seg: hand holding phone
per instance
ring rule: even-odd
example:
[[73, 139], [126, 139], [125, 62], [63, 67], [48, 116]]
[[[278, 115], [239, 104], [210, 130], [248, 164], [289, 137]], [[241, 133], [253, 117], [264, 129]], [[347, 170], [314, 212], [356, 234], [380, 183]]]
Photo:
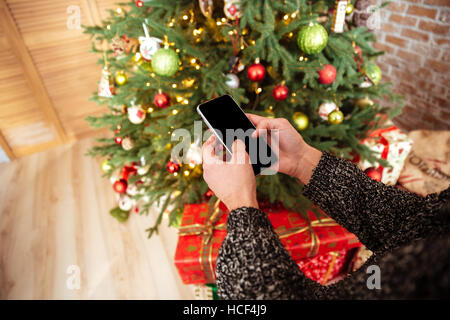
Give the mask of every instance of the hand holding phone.
[[237, 138], [245, 143], [246, 150], [249, 156], [253, 169], [255, 175], [260, 174], [272, 167], [278, 162], [278, 158], [276, 154], [262, 137], [253, 137], [252, 134], [257, 129], [230, 95], [225, 95], [198, 105], [197, 110], [207, 125], [219, 141], [230, 155], [232, 154], [232, 145]]

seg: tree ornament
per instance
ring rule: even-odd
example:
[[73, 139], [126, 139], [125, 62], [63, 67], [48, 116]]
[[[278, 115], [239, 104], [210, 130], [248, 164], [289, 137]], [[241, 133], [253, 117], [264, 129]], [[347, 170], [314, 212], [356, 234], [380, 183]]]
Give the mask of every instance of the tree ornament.
[[132, 185], [128, 185], [126, 192], [129, 196], [135, 196], [139, 193], [139, 189], [137, 185], [138, 184], [130, 184]]
[[101, 163], [101, 168], [104, 173], [108, 173], [112, 168], [112, 166], [110, 164], [108, 159], [104, 159]]
[[139, 37], [140, 47], [140, 52], [143, 58], [147, 60], [151, 60], [153, 56], [160, 48], [160, 44], [162, 41], [161, 39], [154, 37], [150, 37], [148, 30], [148, 29], [145, 23], [143, 23], [143, 27], [145, 36], [143, 37]]
[[339, 124], [343, 121], [344, 117], [343, 113], [339, 110], [335, 110], [331, 112], [330, 112], [328, 116], [328, 122], [335, 125]]
[[135, 175], [137, 171], [137, 170], [134, 164], [131, 166], [129, 166], [127, 165], [123, 167], [121, 175], [122, 179], [124, 179], [128, 181], [129, 176], [131, 175]]
[[372, 86], [372, 82], [367, 78], [369, 77], [364, 76], [363, 80], [359, 85], [360, 88], [367, 88]]
[[144, 4], [142, 0], [138, 0], [136, 1], [135, 2], [135, 3], [137, 7], [143, 7]]
[[199, 0], [199, 6], [201, 11], [204, 16], [208, 18], [212, 17], [212, 15], [214, 8], [213, 1], [211, 0]]
[[364, 67], [364, 71], [368, 78], [376, 85], [381, 81], [382, 76], [382, 72], [378, 65], [373, 62], [370, 61], [366, 63]]
[[122, 139], [122, 144], [121, 142], [122, 147], [125, 151], [129, 151], [130, 150], [134, 147], [134, 143], [132, 139], [130, 137], [126, 137]]
[[355, 102], [355, 106], [361, 108], [363, 108], [373, 106], [374, 102], [367, 96], [366, 97], [359, 99], [358, 98]]
[[126, 194], [122, 194], [119, 198], [118, 203], [119, 208], [124, 211], [128, 211], [132, 209], [134, 205], [134, 201], [128, 196]]
[[165, 93], [164, 93], [161, 92], [156, 94], [153, 101], [156, 106], [160, 108], [164, 108], [168, 106], [169, 106], [170, 100], [169, 96]]
[[122, 141], [122, 138], [118, 136], [119, 137], [115, 137], [114, 140], [117, 145], [121, 145]]
[[302, 27], [298, 35], [297, 42], [299, 47], [304, 53], [309, 54], [316, 54], [321, 52], [325, 48], [327, 44], [328, 36], [326, 29], [321, 25], [316, 23], [312, 23], [307, 26]]
[[286, 99], [287, 98], [289, 94], [289, 90], [287, 86], [285, 85], [276, 85], [273, 90], [272, 93], [273, 98], [278, 101], [282, 101]]
[[335, 33], [340, 33], [344, 32], [345, 18], [346, 16], [347, 2], [346, 0], [342, 1], [338, 0], [337, 2], [336, 0], [336, 7], [333, 13], [333, 22], [331, 30]]
[[226, 79], [225, 83], [228, 87], [232, 89], [236, 89], [239, 87], [240, 83], [239, 77], [236, 75], [232, 73], [226, 75]]
[[139, 175], [143, 175], [147, 174], [150, 168], [150, 165], [146, 165], [138, 167], [137, 172]]
[[265, 68], [261, 63], [257, 62], [258, 63], [253, 64], [247, 68], [247, 74], [250, 80], [254, 82], [261, 81], [265, 78], [266, 73], [266, 69]]
[[366, 174], [368, 176], [374, 180], [377, 181], [381, 181], [382, 177], [382, 175], [380, 171], [377, 169], [372, 167], [370, 168], [369, 168], [364, 171]]
[[127, 83], [128, 79], [127, 75], [122, 71], [120, 71], [116, 73], [115, 80], [116, 84], [121, 85], [123, 85]]
[[110, 98], [114, 96], [114, 83], [109, 70], [108, 66], [105, 65], [105, 66], [102, 71], [102, 75], [98, 88], [98, 96], [108, 98]]
[[177, 71], [179, 67], [180, 60], [178, 54], [174, 50], [167, 48], [162, 48], [157, 50], [155, 54], [153, 55], [151, 64], [154, 72], [160, 76], [173, 76]]
[[114, 182], [113, 187], [114, 191], [120, 194], [122, 194], [126, 192], [127, 186], [127, 181], [125, 179], [121, 179]]
[[139, 105], [137, 105], [137, 106], [133, 104], [132, 106], [127, 109], [128, 113], [128, 118], [131, 123], [136, 124], [140, 124], [145, 121], [146, 115], [146, 114], [143, 108]]
[[111, 41], [111, 48], [113, 51], [113, 55], [118, 58], [122, 58], [125, 54], [127, 51], [127, 41], [125, 37], [115, 36]]
[[214, 192], [210, 189], [208, 189], [208, 190], [205, 194], [206, 199], [210, 199], [214, 194]]
[[171, 173], [175, 173], [179, 172], [179, 171], [181, 167], [179, 164], [172, 161], [169, 161], [166, 166], [168, 171]]
[[330, 113], [338, 109], [337, 105], [333, 102], [329, 101], [327, 101], [319, 105], [319, 115], [323, 120], [327, 121]]
[[229, 62], [230, 72], [236, 74], [244, 70], [245, 69], [245, 65], [244, 65], [239, 57], [235, 56], [234, 56], [232, 57], [231, 57]]
[[303, 130], [307, 128], [309, 123], [309, 119], [308, 119], [307, 115], [302, 112], [295, 112], [293, 115], [293, 120], [298, 130]]
[[240, 3], [239, 5], [240, 0], [225, 0], [224, 3], [224, 12], [227, 18], [234, 20], [238, 18], [240, 18], [241, 14], [240, 7]]
[[336, 78], [336, 74], [337, 74], [336, 68], [332, 65], [330, 64], [326, 64], [322, 69], [318, 71], [319, 77], [319, 82], [322, 84], [328, 85], [332, 83], [333, 83]]
[[352, 3], [348, 3], [346, 9], [346, 14], [349, 15], [353, 12], [354, 8], [353, 4]]

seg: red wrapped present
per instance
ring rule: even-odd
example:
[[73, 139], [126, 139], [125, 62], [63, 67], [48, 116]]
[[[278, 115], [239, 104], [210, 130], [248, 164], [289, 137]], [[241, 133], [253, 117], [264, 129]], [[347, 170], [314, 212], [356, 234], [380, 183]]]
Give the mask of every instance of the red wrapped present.
[[[207, 203], [202, 204], [193, 204], [185, 205], [179, 233], [179, 238], [175, 254], [175, 263], [184, 284], [203, 284], [215, 282], [215, 269], [218, 252], [226, 234], [227, 208], [221, 203], [217, 204], [212, 209]], [[309, 212], [310, 222], [306, 221], [299, 213], [291, 212], [285, 209], [274, 210], [265, 210], [275, 230], [280, 236], [281, 241], [295, 261], [332, 251], [337, 251], [357, 247], [361, 245], [357, 237], [339, 225], [333, 220], [322, 213], [320, 219], [316, 218], [313, 212]]]
[[338, 251], [333, 251], [310, 258], [297, 261], [297, 264], [302, 272], [310, 279], [324, 285], [331, 282], [348, 273], [349, 262], [351, 261], [356, 249], [343, 249]]

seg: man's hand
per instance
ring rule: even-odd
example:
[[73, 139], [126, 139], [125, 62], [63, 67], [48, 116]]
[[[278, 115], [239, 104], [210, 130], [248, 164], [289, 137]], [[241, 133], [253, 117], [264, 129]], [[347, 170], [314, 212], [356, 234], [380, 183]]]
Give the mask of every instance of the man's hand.
[[256, 183], [254, 174], [249, 157], [245, 149], [245, 145], [242, 141], [238, 139], [233, 143], [232, 150], [232, 155], [230, 161], [224, 161], [216, 156], [217, 143], [214, 134], [203, 144], [202, 150], [203, 158], [203, 177], [209, 187], [215, 194], [227, 207], [230, 211], [240, 207], [251, 207], [258, 208], [258, 203], [256, 197]]

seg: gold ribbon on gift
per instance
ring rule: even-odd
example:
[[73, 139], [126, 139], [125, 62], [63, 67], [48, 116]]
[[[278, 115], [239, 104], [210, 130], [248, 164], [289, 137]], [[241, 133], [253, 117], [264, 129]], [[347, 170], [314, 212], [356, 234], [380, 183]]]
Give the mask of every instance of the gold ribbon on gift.
[[320, 244], [320, 240], [313, 228], [316, 227], [325, 227], [340, 226], [333, 219], [329, 218], [325, 218], [317, 220], [311, 222], [310, 225], [306, 226], [293, 228], [285, 231], [277, 232], [280, 239], [286, 238], [296, 234], [298, 234], [306, 232], [310, 232], [311, 238], [311, 245], [310, 250], [307, 257], [311, 257], [317, 255]]
[[224, 212], [219, 208], [220, 200], [217, 200], [214, 204], [213, 208], [212, 213], [206, 220], [204, 224], [195, 224], [183, 226], [179, 227], [178, 232], [179, 236], [192, 235], [201, 235], [202, 237], [199, 260], [202, 271], [206, 279], [206, 283], [215, 283], [215, 275], [213, 266], [212, 261], [212, 245], [211, 240], [213, 237], [215, 230], [226, 230], [226, 223], [216, 224], [216, 223]]

